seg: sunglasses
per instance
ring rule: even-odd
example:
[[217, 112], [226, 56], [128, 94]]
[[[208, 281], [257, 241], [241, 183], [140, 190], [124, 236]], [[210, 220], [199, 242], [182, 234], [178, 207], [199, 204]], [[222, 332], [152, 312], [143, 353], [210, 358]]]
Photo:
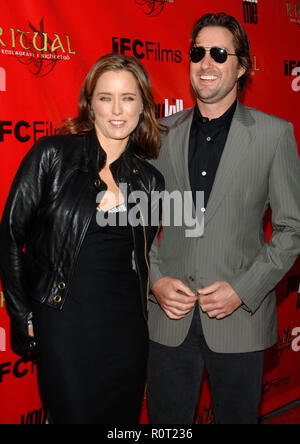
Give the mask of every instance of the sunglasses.
[[221, 64], [226, 62], [228, 58], [228, 56], [237, 56], [237, 54], [229, 53], [225, 48], [217, 47], [212, 47], [210, 48], [199, 46], [195, 47], [193, 47], [190, 51], [190, 61], [194, 63], [199, 63], [205, 56], [207, 51], [208, 52], [209, 52], [212, 59], [216, 62]]

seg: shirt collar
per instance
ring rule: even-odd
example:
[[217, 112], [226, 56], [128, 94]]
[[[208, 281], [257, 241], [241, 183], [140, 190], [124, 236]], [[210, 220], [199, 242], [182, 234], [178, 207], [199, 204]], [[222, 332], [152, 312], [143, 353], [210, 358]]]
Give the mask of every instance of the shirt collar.
[[[86, 149], [86, 156], [87, 168], [92, 171], [96, 175], [98, 175], [99, 171], [103, 168], [106, 163], [107, 159], [106, 153], [100, 144], [99, 140], [97, 136], [95, 128], [94, 129], [86, 133], [87, 140]], [[114, 161], [110, 166], [111, 170], [116, 171], [122, 169], [131, 170], [128, 166], [131, 162], [132, 154], [132, 144], [130, 138], [124, 151], [117, 160]]]
[[236, 110], [237, 104], [237, 98], [235, 101], [227, 111], [220, 117], [216, 119], [212, 119], [210, 120], [206, 117], [202, 116], [202, 115], [196, 102], [194, 110], [193, 124], [201, 125], [205, 125], [209, 124], [213, 126], [225, 126], [227, 129], [229, 131], [234, 114]]

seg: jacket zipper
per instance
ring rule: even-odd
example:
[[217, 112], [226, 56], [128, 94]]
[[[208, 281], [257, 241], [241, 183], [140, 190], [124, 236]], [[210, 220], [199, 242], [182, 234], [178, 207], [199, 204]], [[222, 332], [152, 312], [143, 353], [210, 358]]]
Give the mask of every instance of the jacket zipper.
[[[145, 221], [141, 210], [138, 203], [136, 201], [136, 204], [140, 212], [142, 220], [143, 225], [144, 241], [144, 255], [147, 268], [148, 272], [147, 283], [147, 289], [146, 293], [147, 303], [147, 311], [149, 311], [149, 295], [150, 275], [150, 267], [147, 256], [147, 245], [146, 234]], [[132, 185], [128, 183], [131, 193], [133, 193]]]
[[[93, 212], [89, 217], [82, 231], [77, 247], [75, 251], [74, 258], [72, 266], [70, 273], [70, 277], [68, 281], [71, 283], [73, 278], [73, 276], [79, 255], [83, 241], [87, 232], [89, 226], [91, 222], [94, 212], [93, 210]], [[69, 293], [70, 285], [68, 285], [62, 305], [62, 308], [67, 298]]]

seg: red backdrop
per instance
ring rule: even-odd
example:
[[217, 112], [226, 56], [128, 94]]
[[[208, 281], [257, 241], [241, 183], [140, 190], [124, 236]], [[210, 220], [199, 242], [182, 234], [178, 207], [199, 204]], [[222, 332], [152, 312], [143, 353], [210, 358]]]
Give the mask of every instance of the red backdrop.
[[[243, 23], [250, 37], [254, 67], [249, 87], [242, 99], [244, 103], [293, 122], [298, 142], [300, 137], [299, 93], [300, 87], [300, 4], [299, 0], [163, 0], [159, 1], [137, 0], [90, 0], [86, 2], [62, 0], [0, 0], [0, 216], [3, 209], [10, 185], [22, 158], [40, 136], [54, 133], [62, 119], [76, 114], [79, 89], [90, 66], [102, 55], [116, 50], [139, 58], [145, 65], [151, 77], [159, 117], [193, 105], [188, 78], [188, 58], [189, 36], [193, 24], [203, 13], [224, 11], [233, 15]], [[300, 266], [298, 262], [278, 287], [279, 345], [266, 352], [266, 358], [262, 400], [260, 414], [265, 414], [300, 397], [300, 342], [297, 338], [295, 328], [300, 327], [300, 298], [299, 294]], [[37, 389], [35, 364], [19, 359], [9, 348], [9, 323], [5, 310], [3, 293], [0, 292], [0, 424], [42, 423], [45, 418]], [[210, 423], [214, 420], [208, 382], [205, 378], [199, 403], [198, 423]], [[266, 241], [270, 236], [272, 228], [266, 219]], [[147, 422], [146, 401], [140, 422]]]

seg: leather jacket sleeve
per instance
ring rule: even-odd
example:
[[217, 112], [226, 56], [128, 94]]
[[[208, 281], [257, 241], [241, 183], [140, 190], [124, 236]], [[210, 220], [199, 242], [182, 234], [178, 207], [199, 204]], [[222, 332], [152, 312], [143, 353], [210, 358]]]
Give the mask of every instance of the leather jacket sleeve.
[[40, 139], [23, 159], [11, 187], [2, 218], [0, 229], [0, 271], [7, 311], [11, 320], [11, 333], [12, 349], [18, 354], [22, 355], [32, 352], [35, 342], [28, 334], [27, 320], [31, 310], [31, 306], [29, 294], [30, 289], [26, 287], [24, 264], [24, 250], [28, 229], [42, 198], [45, 187], [50, 166], [50, 154], [44, 139]]

